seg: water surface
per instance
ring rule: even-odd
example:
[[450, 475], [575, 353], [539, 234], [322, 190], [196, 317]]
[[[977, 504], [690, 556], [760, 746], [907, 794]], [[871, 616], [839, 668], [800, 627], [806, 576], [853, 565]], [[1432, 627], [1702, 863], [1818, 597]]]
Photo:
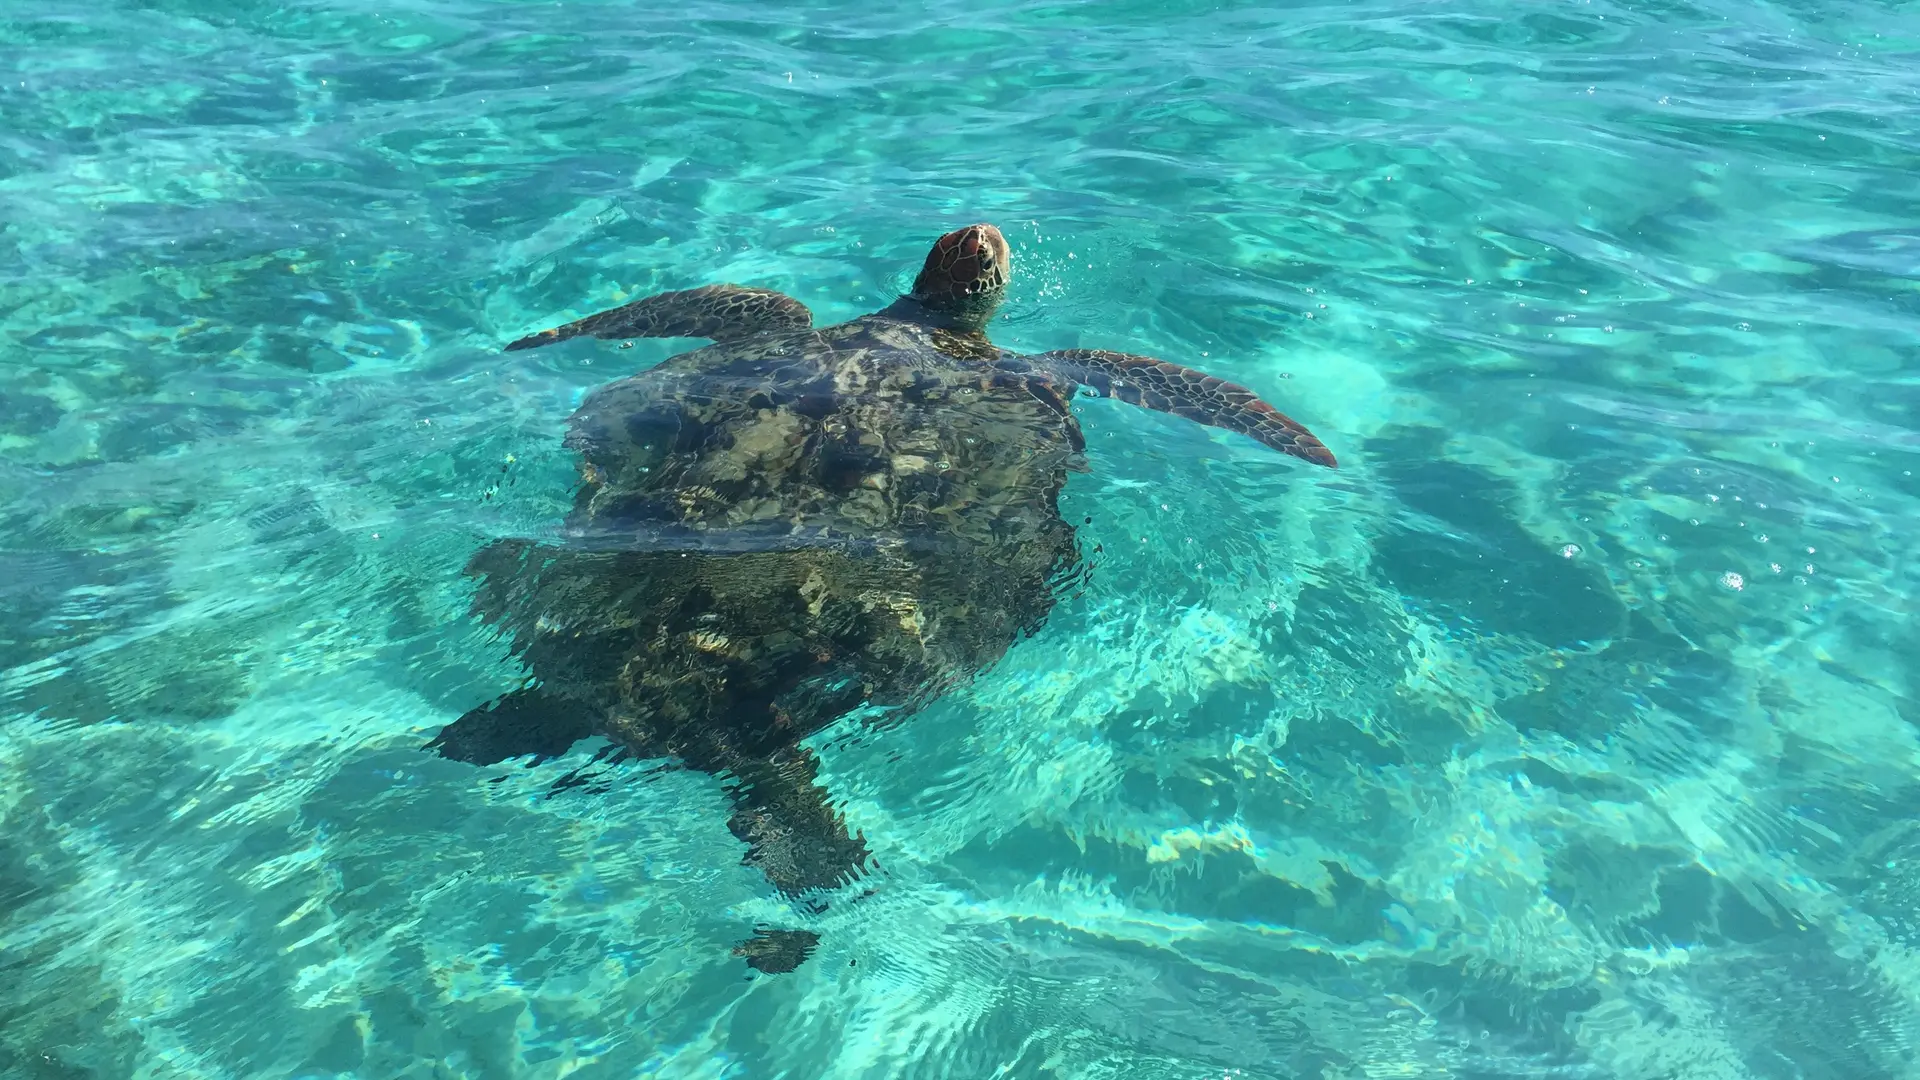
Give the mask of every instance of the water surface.
[[[25, 1077], [912, 1077], [1872, 1080], [1920, 1075], [1920, 710], [1914, 680], [1920, 381], [1920, 13], [1909, 2], [945, 3], [928, 5], [299, 0], [11, 0], [0, 14], [0, 881], [0, 1073]], [[817, 737], [829, 784], [886, 869], [871, 897], [811, 914], [781, 900], [741, 858], [712, 778], [635, 764], [605, 771], [602, 791], [546, 795], [588, 756], [480, 770], [420, 752], [439, 727], [521, 678], [504, 645], [467, 617], [466, 556], [489, 540], [550, 530], [571, 494], [563, 420], [586, 391], [688, 344], [580, 342], [502, 356], [512, 337], [646, 293], [728, 280], [789, 290], [828, 322], [882, 306], [943, 230], [993, 220], [1016, 248], [1011, 302], [991, 332], [1009, 348], [1116, 347], [1163, 356], [1254, 387], [1329, 442], [1343, 468], [1318, 471], [1234, 436], [1104, 401], [1080, 406], [1095, 468], [1071, 480], [1062, 507], [1097, 564], [1086, 589], [986, 676], [903, 726]], [[727, 948], [759, 920], [817, 930], [822, 949], [794, 974], [753, 978]]]

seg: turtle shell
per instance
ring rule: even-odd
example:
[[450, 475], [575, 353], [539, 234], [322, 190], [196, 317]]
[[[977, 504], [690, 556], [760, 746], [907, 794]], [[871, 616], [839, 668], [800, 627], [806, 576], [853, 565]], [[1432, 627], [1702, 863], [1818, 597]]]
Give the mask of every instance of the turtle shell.
[[550, 691], [577, 696], [583, 708], [607, 718], [608, 734], [642, 753], [681, 755], [697, 767], [771, 753], [860, 704], [913, 706], [976, 674], [1042, 621], [1080, 565], [1073, 531], [1056, 506], [1068, 472], [1084, 468], [1079, 427], [1054, 390], [993, 369], [994, 349], [983, 340], [884, 319], [865, 319], [823, 330], [758, 338], [695, 350], [593, 392], [571, 420], [568, 443], [580, 456], [582, 480], [560, 544], [502, 541], [478, 552], [469, 568], [481, 577], [476, 610], [512, 632], [517, 648]]

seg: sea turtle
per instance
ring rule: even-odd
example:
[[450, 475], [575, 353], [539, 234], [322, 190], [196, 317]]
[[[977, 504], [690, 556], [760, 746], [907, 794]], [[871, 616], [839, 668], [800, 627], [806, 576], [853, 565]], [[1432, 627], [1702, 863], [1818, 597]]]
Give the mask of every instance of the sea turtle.
[[[775, 291], [724, 284], [656, 295], [509, 343], [509, 352], [577, 338], [702, 337], [716, 342], [597, 389], [571, 418], [567, 444], [579, 454], [582, 479], [560, 540], [498, 540], [472, 556], [476, 612], [508, 634], [531, 675], [527, 684], [447, 725], [430, 746], [445, 756], [476, 763], [559, 755], [585, 736], [605, 736], [614, 755], [669, 759], [728, 779], [735, 808], [728, 827], [749, 846], [745, 858], [787, 896], [811, 897], [860, 877], [870, 856], [815, 782], [817, 761], [800, 741], [856, 709], [871, 721], [904, 714], [997, 661], [1018, 638], [1035, 630], [1083, 568], [1074, 532], [1056, 505], [1069, 470], [1084, 469], [1084, 440], [1068, 402], [1078, 388], [1242, 433], [1282, 452], [1331, 468], [1336, 460], [1319, 440], [1245, 388], [1160, 359], [1077, 348], [1023, 357], [994, 347], [983, 333], [1010, 280], [1009, 247], [996, 227], [978, 223], [939, 237], [909, 293], [878, 312], [819, 329], [802, 302]], [[736, 952], [761, 971], [790, 971], [813, 947], [810, 932], [762, 929]]]

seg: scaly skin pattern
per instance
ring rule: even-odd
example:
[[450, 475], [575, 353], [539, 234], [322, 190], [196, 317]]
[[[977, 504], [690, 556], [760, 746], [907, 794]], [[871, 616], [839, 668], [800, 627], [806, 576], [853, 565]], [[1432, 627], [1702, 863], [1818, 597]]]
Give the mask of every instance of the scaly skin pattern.
[[514, 341], [506, 346], [506, 351], [525, 350], [581, 336], [609, 339], [660, 337], [688, 337], [727, 341], [762, 333], [804, 330], [811, 326], [812, 312], [798, 300], [776, 291], [723, 284], [655, 295]]
[[915, 281], [909, 298], [941, 313], [952, 328], [976, 333], [983, 329], [1002, 298], [1011, 275], [1010, 250], [998, 230], [990, 225], [974, 225], [950, 232], [936, 241]]
[[1099, 395], [1245, 434], [1271, 448], [1329, 468], [1337, 466], [1336, 458], [1319, 439], [1247, 388], [1192, 369], [1154, 358], [1102, 350], [1062, 350], [1002, 361], [1002, 367], [1019, 372], [1052, 372]]

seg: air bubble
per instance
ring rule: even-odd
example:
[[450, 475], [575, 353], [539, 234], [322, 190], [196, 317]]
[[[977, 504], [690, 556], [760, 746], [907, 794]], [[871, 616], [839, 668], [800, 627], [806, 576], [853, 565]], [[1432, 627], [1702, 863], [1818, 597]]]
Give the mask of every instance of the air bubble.
[[1739, 591], [1744, 588], [1744, 578], [1738, 572], [1728, 571], [1721, 576], [1720, 580], [1721, 584], [1730, 590]]
[[1582, 550], [1579, 545], [1570, 543], [1563, 546], [1559, 553], [1563, 559], [1572, 559], [1581, 554]]

